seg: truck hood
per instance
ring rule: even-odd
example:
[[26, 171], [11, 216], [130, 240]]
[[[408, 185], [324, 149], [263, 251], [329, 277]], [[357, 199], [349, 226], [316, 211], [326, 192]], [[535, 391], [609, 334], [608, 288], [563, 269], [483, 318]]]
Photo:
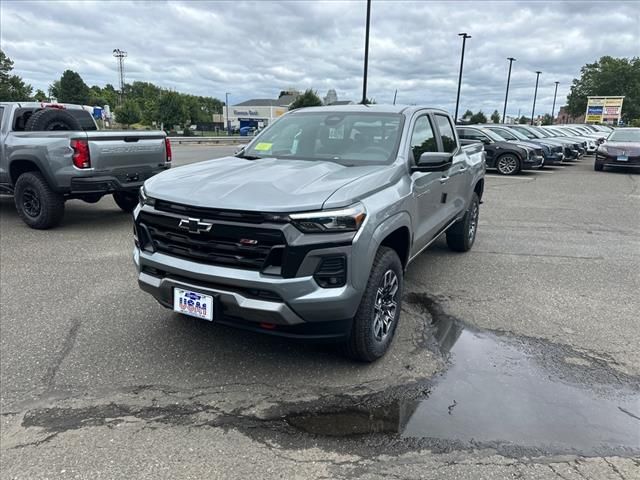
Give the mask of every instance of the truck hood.
[[346, 167], [334, 162], [312, 161], [270, 158], [264, 158], [257, 160], [248, 160], [235, 157], [222, 158], [170, 169], [151, 178], [145, 182], [145, 190], [150, 197], [193, 206], [234, 210], [273, 212], [286, 212], [305, 211], [322, 209], [324, 202], [338, 189], [360, 178], [383, 168], [379, 166]]

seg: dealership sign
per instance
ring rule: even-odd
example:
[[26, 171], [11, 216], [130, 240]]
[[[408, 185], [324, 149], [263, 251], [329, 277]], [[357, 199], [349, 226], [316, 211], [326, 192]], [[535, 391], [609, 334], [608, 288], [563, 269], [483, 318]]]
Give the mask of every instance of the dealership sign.
[[622, 107], [624, 96], [608, 97], [596, 96], [590, 96], [588, 99], [585, 120], [588, 123], [619, 123], [621, 118]]

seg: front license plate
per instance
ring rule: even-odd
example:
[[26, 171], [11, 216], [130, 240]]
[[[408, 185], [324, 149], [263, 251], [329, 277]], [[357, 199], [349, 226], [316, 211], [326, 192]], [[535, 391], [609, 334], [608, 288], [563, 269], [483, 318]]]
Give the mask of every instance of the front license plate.
[[174, 311], [183, 314], [210, 321], [213, 321], [213, 316], [214, 298], [211, 296], [179, 288], [174, 288]]
[[624, 162], [628, 161], [628, 156], [624, 155], [618, 155], [617, 157], [617, 161], [626, 161]]

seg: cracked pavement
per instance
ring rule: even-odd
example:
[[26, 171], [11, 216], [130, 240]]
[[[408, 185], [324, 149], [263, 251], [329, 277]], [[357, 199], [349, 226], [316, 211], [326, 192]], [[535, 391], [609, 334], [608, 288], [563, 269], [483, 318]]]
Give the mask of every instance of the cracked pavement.
[[[579, 384], [604, 383], [640, 389], [640, 330], [637, 326], [640, 284], [640, 199], [637, 194], [640, 176], [621, 172], [593, 173], [590, 157], [549, 174], [528, 173], [515, 180], [489, 175], [475, 248], [466, 255], [452, 254], [440, 240], [418, 258], [407, 271], [406, 296], [427, 294], [437, 302], [429, 308], [405, 301], [399, 333], [388, 356], [373, 365], [354, 364], [339, 355], [335, 348], [281, 340], [178, 317], [138, 290], [131, 254], [130, 221], [108, 197], [93, 205], [70, 201], [62, 227], [48, 232], [31, 231], [17, 218], [10, 198], [0, 196], [0, 468], [4, 479], [200, 478], [501, 479], [639, 479], [640, 421], [636, 451], [625, 449], [599, 456], [546, 452], [512, 446], [509, 450], [481, 443], [471, 447], [448, 441], [430, 442], [412, 441], [384, 432], [348, 437], [328, 437], [310, 434], [292, 426], [288, 416], [311, 411], [386, 405], [399, 399], [424, 398], [452, 361], [434, 347], [429, 324], [433, 316], [451, 315], [471, 327], [521, 339], [553, 370]], [[176, 164], [227, 154], [232, 147], [175, 147]], [[640, 406], [627, 417], [636, 423]]]

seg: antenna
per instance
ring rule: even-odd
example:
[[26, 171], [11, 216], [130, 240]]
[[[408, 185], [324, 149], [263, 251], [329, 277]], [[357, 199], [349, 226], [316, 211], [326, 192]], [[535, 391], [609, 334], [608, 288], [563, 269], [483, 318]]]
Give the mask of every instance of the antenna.
[[120, 90], [119, 103], [122, 104], [124, 96], [124, 60], [127, 56], [127, 52], [123, 51], [119, 49], [113, 49], [113, 55], [118, 61], [119, 76]]

